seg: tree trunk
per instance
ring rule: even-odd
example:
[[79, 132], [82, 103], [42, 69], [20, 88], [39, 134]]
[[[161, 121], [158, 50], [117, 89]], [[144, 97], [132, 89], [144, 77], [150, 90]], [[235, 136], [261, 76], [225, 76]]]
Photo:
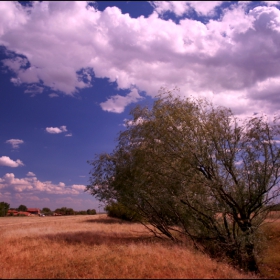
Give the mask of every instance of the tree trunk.
[[247, 255], [245, 259], [243, 264], [245, 269], [248, 271], [254, 272], [258, 273], [259, 271], [258, 267], [254, 253], [254, 244], [253, 244], [249, 243], [251, 244], [246, 244], [245, 247], [246, 253]]

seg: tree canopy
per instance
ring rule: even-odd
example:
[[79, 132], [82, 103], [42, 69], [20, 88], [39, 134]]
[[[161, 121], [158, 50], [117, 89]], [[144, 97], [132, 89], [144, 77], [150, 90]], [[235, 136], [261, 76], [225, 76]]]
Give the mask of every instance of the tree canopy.
[[259, 229], [275, 199], [279, 196], [280, 153], [279, 144], [280, 127], [278, 117], [271, 122], [262, 116], [239, 121], [229, 108], [216, 107], [205, 99], [184, 98], [175, 97], [169, 92], [162, 92], [152, 108], [137, 106], [131, 111], [132, 119], [126, 122], [126, 129], [119, 134], [117, 146], [113, 152], [97, 155], [95, 159], [89, 162], [92, 166], [90, 181], [87, 189], [100, 200], [107, 203], [119, 202], [142, 217], [146, 226], [158, 236], [162, 234], [177, 242], [182, 235], [189, 237], [197, 248], [215, 256], [223, 252], [237, 264], [247, 270], [257, 271], [256, 255], [258, 246]]
[[24, 205], [20, 205], [17, 209], [19, 211], [26, 212], [28, 208]]
[[44, 207], [43, 209], [42, 207], [42, 212], [47, 213], [48, 213], [52, 212], [50, 208], [46, 207]]

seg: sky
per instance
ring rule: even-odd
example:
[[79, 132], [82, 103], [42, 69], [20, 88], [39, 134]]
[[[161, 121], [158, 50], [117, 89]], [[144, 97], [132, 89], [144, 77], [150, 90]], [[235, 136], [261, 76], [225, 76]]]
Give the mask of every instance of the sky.
[[51, 208], [71, 207], [75, 210], [98, 209], [103, 207], [96, 199], [84, 190], [89, 181], [90, 165], [86, 162], [93, 159], [96, 154], [112, 151], [116, 145], [116, 139], [120, 131], [125, 129], [124, 122], [130, 118], [129, 111], [138, 104], [150, 106], [162, 86], [168, 89], [178, 88], [177, 95], [182, 96], [205, 97], [215, 104], [231, 108], [235, 114], [241, 118], [258, 114], [274, 115], [280, 113], [280, 1], [253, 2], [249, 1], [187, 1], [176, 2], [170, 1], [80, 2], [4, 2], [0, 4], [0, 201], [5, 201], [15, 208], [22, 204], [28, 207]]

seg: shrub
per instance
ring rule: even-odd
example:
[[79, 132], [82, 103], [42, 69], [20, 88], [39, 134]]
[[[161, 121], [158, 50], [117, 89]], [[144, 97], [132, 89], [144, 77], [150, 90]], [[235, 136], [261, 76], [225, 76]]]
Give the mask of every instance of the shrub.
[[128, 221], [139, 221], [140, 219], [140, 217], [136, 212], [132, 211], [122, 204], [123, 203], [116, 202], [110, 204], [105, 207], [105, 211], [107, 212], [108, 216], [117, 218]]

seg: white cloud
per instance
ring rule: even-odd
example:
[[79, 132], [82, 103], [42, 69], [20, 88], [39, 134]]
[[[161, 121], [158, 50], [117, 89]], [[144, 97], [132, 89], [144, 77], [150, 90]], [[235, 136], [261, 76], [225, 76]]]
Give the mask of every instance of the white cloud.
[[85, 190], [85, 186], [83, 185], [73, 185], [72, 188], [79, 191], [84, 191]]
[[72, 133], [68, 133], [70, 134], [66, 134], [65, 137], [72, 137]]
[[59, 97], [59, 95], [55, 93], [52, 93], [48, 95], [50, 96], [48, 97], [52, 98]]
[[15, 86], [19, 86], [21, 83], [20, 79], [18, 78], [13, 78], [15, 77], [11, 78], [10, 80]]
[[215, 15], [215, 8], [219, 6], [226, 1], [187, 1], [191, 8], [193, 8], [199, 15], [206, 16], [211, 16]]
[[13, 190], [18, 193], [32, 193], [30, 194], [38, 193], [36, 194], [43, 193], [61, 195], [77, 195], [83, 192], [86, 186], [82, 185], [74, 185], [66, 186], [65, 183], [61, 182], [58, 184], [54, 184], [50, 181], [46, 181], [42, 182], [38, 180], [33, 172], [28, 172], [27, 177], [23, 178], [16, 178], [13, 173], [8, 173], [3, 176], [0, 180], [0, 189]]
[[[276, 93], [280, 88], [280, 84], [275, 83], [269, 99], [264, 91], [254, 91], [259, 83], [269, 84], [270, 79], [280, 80], [279, 48], [280, 36], [280, 11], [275, 6], [265, 3], [247, 11], [248, 4], [241, 1], [224, 10], [218, 20], [211, 17], [221, 2], [190, 1], [154, 3], [155, 11], [148, 17], [131, 18], [128, 14], [123, 14], [117, 7], [108, 7], [102, 12], [88, 6], [87, 2], [33, 2], [32, 7], [25, 8], [16, 2], [2, 2], [0, 4], [0, 43], [11, 51], [26, 57], [12, 56], [3, 63], [16, 74], [11, 81], [17, 85], [21, 83], [51, 88], [55, 92], [73, 95], [78, 90], [91, 86], [91, 70], [97, 78], [107, 77], [112, 82], [116, 82], [120, 89], [128, 89], [135, 87], [153, 97], [157, 95], [158, 89], [162, 86], [181, 88], [181, 95], [205, 96], [219, 105], [231, 105], [239, 114], [257, 111], [264, 106], [268, 113], [273, 113], [280, 101], [275, 102]], [[101, 104], [102, 109], [111, 112], [121, 113], [127, 105], [140, 99], [140, 96], [125, 96], [116, 95]], [[187, 18], [180, 20], [178, 24], [164, 19], [158, 16], [168, 10], [179, 16], [194, 10], [200, 15], [210, 17], [206, 23]]]
[[123, 126], [127, 127], [131, 126], [140, 125], [145, 121], [142, 117], [137, 118], [135, 121], [133, 121], [128, 119], [124, 119], [124, 123]]
[[11, 140], [7, 140], [6, 143], [8, 143], [12, 145], [12, 148], [16, 149], [19, 148], [19, 145], [24, 143], [24, 141], [19, 139], [9, 139]]
[[143, 97], [139, 95], [137, 89], [132, 89], [130, 93], [125, 96], [116, 95], [111, 97], [106, 101], [101, 103], [100, 105], [104, 111], [112, 112], [117, 113], [122, 113], [127, 105], [138, 101], [142, 99], [143, 99]]
[[67, 132], [67, 130], [66, 126], [61, 126], [60, 128], [56, 127], [47, 127], [46, 130], [48, 133], [53, 134], [58, 134], [63, 132]]
[[183, 15], [188, 13], [191, 9], [195, 10], [199, 15], [206, 16], [210, 16], [214, 14], [214, 12], [215, 8], [221, 5], [224, 1], [150, 1], [150, 3], [154, 8], [157, 13], [161, 15], [167, 12], [172, 12], [177, 16], [183, 16]]
[[33, 97], [37, 94], [41, 94], [43, 92], [44, 88], [33, 84], [33, 85], [28, 86], [26, 90], [23, 92], [31, 95], [31, 97]]
[[267, 4], [265, 5], [272, 6], [280, 5], [280, 1], [261, 1]]
[[13, 167], [13, 168], [16, 167], [22, 166], [24, 165], [22, 161], [18, 159], [15, 161], [6, 156], [2, 156], [1, 158], [0, 156], [0, 165], [4, 166]]
[[167, 12], [168, 11], [173, 12], [175, 15], [180, 16], [181, 16], [189, 10], [190, 8], [187, 2], [188, 1], [150, 1], [150, 4], [154, 7], [155, 11], [159, 14], [163, 14]]

